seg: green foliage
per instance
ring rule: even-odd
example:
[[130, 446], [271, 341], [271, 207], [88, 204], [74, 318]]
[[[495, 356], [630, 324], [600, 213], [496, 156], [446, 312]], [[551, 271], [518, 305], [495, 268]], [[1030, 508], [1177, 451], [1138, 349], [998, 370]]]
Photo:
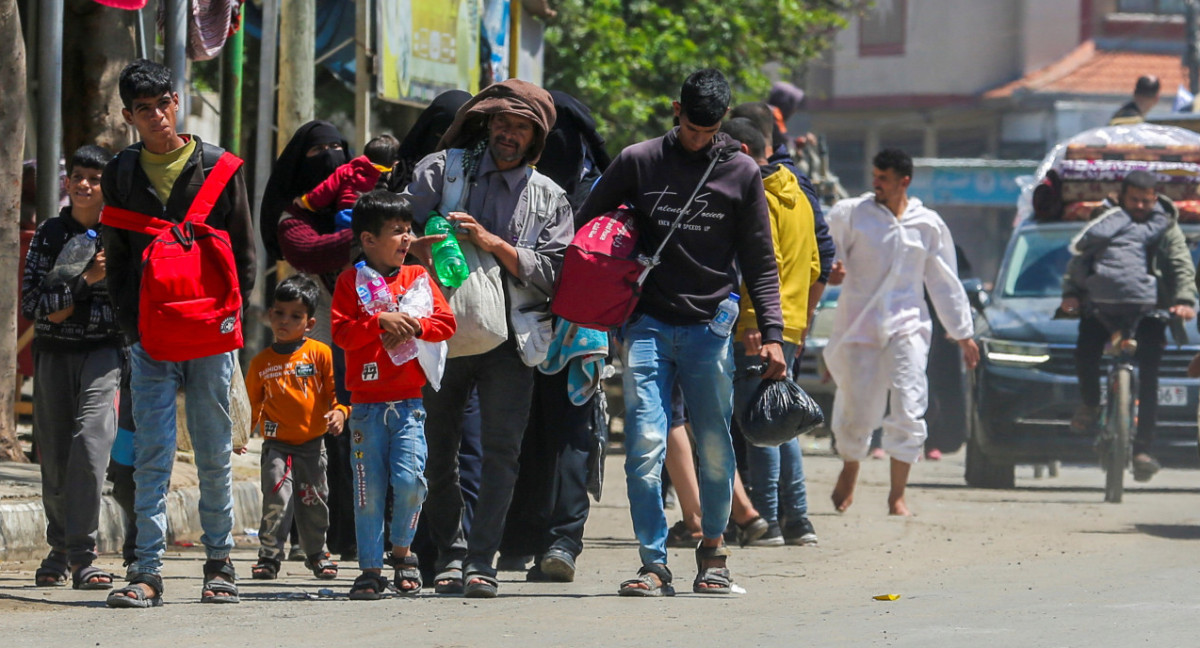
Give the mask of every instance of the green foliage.
[[546, 30], [546, 87], [571, 93], [591, 108], [614, 154], [631, 143], [660, 135], [672, 125], [671, 101], [677, 98], [680, 85], [691, 72], [706, 67], [718, 68], [729, 78], [736, 102], [765, 99], [771, 82], [763, 70], [767, 63], [778, 63], [783, 78], [827, 47], [836, 31], [846, 25], [845, 15], [866, 5], [863, 0], [742, 0], [735, 2], [715, 0], [564, 0], [554, 3], [559, 15]]

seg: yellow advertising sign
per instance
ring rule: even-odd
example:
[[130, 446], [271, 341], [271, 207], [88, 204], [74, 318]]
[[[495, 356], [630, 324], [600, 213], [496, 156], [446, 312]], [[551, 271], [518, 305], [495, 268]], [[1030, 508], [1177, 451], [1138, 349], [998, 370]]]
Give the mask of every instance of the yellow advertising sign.
[[390, 0], [378, 4], [378, 32], [379, 54], [378, 85], [380, 97], [388, 100], [425, 105], [440, 93], [450, 89], [464, 89], [474, 94], [479, 90], [480, 0]]

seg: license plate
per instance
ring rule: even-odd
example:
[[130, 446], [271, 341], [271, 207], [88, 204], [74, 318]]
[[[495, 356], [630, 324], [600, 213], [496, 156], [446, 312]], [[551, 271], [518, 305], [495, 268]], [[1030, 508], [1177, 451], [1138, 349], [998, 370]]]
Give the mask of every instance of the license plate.
[[1187, 405], [1187, 387], [1179, 386], [1158, 387], [1158, 404], [1161, 406], [1183, 406]]

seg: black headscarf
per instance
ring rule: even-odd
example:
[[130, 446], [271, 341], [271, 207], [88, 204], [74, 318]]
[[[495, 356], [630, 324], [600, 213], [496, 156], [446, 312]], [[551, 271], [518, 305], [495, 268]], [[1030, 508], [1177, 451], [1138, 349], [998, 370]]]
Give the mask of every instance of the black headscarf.
[[392, 190], [397, 191], [407, 186], [412, 179], [413, 170], [421, 159], [437, 150], [437, 143], [453, 121], [458, 109], [471, 99], [471, 94], [462, 90], [449, 90], [438, 95], [429, 106], [425, 108], [401, 143], [399, 151], [399, 161], [389, 186]]
[[[266, 250], [274, 259], [282, 258], [277, 238], [278, 222], [282, 213], [295, 198], [311, 190], [349, 160], [349, 144], [333, 124], [319, 119], [303, 124], [294, 134], [276, 161], [265, 189], [260, 212], [259, 230]], [[307, 157], [306, 153], [313, 145], [341, 143], [342, 150], [327, 150], [313, 157]]]
[[551, 89], [550, 94], [554, 101], [557, 118], [546, 140], [545, 148], [537, 166], [538, 170], [552, 179], [571, 197], [575, 197], [580, 187], [585, 160], [591, 159], [593, 172], [589, 176], [593, 179], [605, 170], [611, 161], [605, 147], [605, 141], [596, 130], [596, 123], [588, 107], [569, 94]]

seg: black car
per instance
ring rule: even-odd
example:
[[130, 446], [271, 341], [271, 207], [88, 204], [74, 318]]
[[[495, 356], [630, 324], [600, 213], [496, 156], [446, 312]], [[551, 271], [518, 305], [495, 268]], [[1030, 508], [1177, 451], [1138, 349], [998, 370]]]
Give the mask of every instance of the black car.
[[[1079, 320], [1052, 318], [1061, 300], [1061, 282], [1070, 254], [1067, 248], [1072, 237], [1083, 228], [1084, 222], [1028, 222], [1017, 228], [1009, 242], [994, 289], [990, 295], [977, 285], [967, 289], [976, 313], [976, 337], [981, 353], [980, 364], [968, 377], [968, 435], [965, 479], [971, 487], [1012, 488], [1016, 463], [1095, 462], [1094, 436], [1072, 432], [1069, 422], [1079, 401], [1074, 355]], [[1184, 343], [1169, 333], [1160, 372], [1158, 428], [1153, 452], [1161, 459], [1197, 463], [1197, 410], [1199, 381], [1186, 378], [1187, 365], [1200, 346]], [[1200, 226], [1183, 224], [1195, 261]]]

